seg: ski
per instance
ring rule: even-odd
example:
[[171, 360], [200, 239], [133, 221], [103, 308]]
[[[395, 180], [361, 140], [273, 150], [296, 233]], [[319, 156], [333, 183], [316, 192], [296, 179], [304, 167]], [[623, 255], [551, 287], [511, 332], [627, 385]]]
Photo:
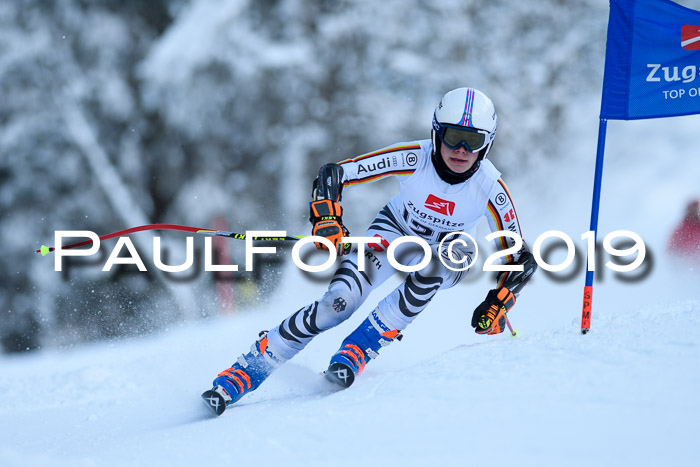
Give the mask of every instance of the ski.
[[[306, 397], [318, 397], [318, 395], [325, 395], [334, 393], [351, 385], [355, 378], [354, 374], [350, 368], [339, 363], [331, 365], [327, 370], [319, 373], [319, 375], [328, 382], [323, 388], [319, 388], [318, 393], [309, 395]], [[231, 403], [232, 398], [229, 394], [223, 387], [219, 385], [202, 393], [201, 398], [204, 403], [211, 412], [217, 417], [222, 415], [227, 409], [228, 405], [236, 405]], [[280, 399], [285, 400], [289, 398], [285, 397]]]

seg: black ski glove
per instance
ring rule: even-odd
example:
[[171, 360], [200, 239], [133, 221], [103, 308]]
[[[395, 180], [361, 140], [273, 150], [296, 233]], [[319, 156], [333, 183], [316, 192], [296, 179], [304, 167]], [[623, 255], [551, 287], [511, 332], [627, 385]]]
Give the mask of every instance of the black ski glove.
[[[310, 221], [313, 225], [312, 231], [312, 235], [324, 237], [332, 242], [338, 255], [344, 255], [349, 253], [351, 244], [342, 242], [342, 237], [346, 237], [350, 235], [349, 231], [342, 223], [342, 208], [339, 203], [329, 200], [318, 200], [310, 203]], [[323, 250], [327, 250], [326, 246], [319, 242], [315, 242], [317, 249]]]
[[475, 310], [472, 317], [471, 324], [477, 334], [497, 334], [503, 332], [506, 326], [506, 313], [515, 305], [515, 296], [507, 287], [500, 287], [499, 288], [490, 290], [486, 298]]

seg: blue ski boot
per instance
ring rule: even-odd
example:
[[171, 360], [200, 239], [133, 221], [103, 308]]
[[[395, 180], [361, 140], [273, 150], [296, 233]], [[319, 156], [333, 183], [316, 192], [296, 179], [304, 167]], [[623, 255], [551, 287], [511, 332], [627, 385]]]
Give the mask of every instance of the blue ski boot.
[[284, 361], [272, 353], [267, 347], [268, 342], [266, 330], [259, 334], [259, 339], [252, 345], [249, 353], [240, 356], [232, 366], [220, 373], [213, 383], [213, 388], [201, 394], [205, 404], [218, 415], [222, 414], [227, 407], [233, 404], [246, 394], [257, 389], [264, 380]]
[[388, 345], [395, 340], [401, 340], [403, 336], [397, 329], [392, 329], [382, 322], [378, 314], [378, 307], [343, 341], [340, 349], [332, 357], [329, 366], [324, 375], [327, 379], [345, 388], [353, 384], [354, 380], [364, 369], [368, 361], [377, 357], [381, 347]]

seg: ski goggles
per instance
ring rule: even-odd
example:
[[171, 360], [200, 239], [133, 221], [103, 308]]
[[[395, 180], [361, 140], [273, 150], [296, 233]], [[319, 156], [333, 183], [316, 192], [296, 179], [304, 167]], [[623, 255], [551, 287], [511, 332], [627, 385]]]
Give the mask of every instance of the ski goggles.
[[459, 126], [453, 126], [445, 124], [438, 124], [439, 126], [437, 133], [442, 143], [449, 148], [454, 150], [463, 145], [469, 152], [477, 152], [485, 148], [492, 140], [491, 134], [487, 131]]

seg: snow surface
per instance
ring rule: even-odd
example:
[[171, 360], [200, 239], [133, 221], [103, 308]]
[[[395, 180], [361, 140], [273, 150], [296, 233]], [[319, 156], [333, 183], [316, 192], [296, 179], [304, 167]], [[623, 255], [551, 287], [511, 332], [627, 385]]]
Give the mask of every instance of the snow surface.
[[[624, 228], [638, 232], [656, 256], [652, 273], [643, 281], [629, 284], [615, 280], [609, 270], [595, 289], [592, 331], [584, 337], [579, 334], [583, 274], [568, 282], [552, 282], [538, 273], [510, 315], [520, 338], [475, 336], [468, 324], [471, 312], [491, 285], [484, 274], [439, 295], [405, 333], [405, 339], [385, 349], [350, 389], [336, 393], [319, 375], [344, 336], [351, 331], [382, 296], [398, 283], [398, 277], [381, 287], [349, 321], [321, 335], [256, 391], [219, 418], [211, 418], [198, 397], [215, 375], [249, 347], [260, 329], [269, 329], [293, 311], [321, 294], [326, 283], [307, 279], [290, 263], [276, 297], [259, 310], [204, 322], [186, 323], [158, 335], [17, 356], [0, 356], [0, 465], [254, 465], [615, 465], [697, 465], [700, 410], [697, 394], [700, 389], [698, 334], [700, 315], [697, 269], [668, 262], [663, 245], [689, 196], [698, 196], [699, 159], [696, 154], [698, 117], [642, 122], [610, 122], [600, 232]], [[587, 230], [597, 125], [595, 103], [571, 109], [591, 117], [571, 134], [571, 154], [510, 183], [528, 242], [549, 228], [564, 230], [581, 246], [580, 234]]]
[[[610, 313], [596, 319], [594, 332], [582, 338], [571, 328], [523, 333], [522, 338], [485, 338], [477, 342], [468, 332], [435, 332], [437, 321], [386, 350], [350, 389], [335, 393], [319, 375], [341, 334], [318, 343], [274, 374], [259, 390], [217, 419], [210, 418], [198, 398], [212, 376], [221, 369], [229, 349], [240, 348], [274, 313], [268, 312], [174, 330], [158, 338], [97, 345], [72, 351], [5, 359], [0, 384], [4, 404], [0, 410], [4, 432], [0, 454], [1, 465], [207, 465], [233, 465], [451, 465], [695, 465], [698, 409], [696, 394], [699, 383], [696, 330], [699, 324], [700, 302], [684, 301], [662, 306]], [[464, 311], [432, 310], [441, 313], [452, 329], [464, 330]]]

